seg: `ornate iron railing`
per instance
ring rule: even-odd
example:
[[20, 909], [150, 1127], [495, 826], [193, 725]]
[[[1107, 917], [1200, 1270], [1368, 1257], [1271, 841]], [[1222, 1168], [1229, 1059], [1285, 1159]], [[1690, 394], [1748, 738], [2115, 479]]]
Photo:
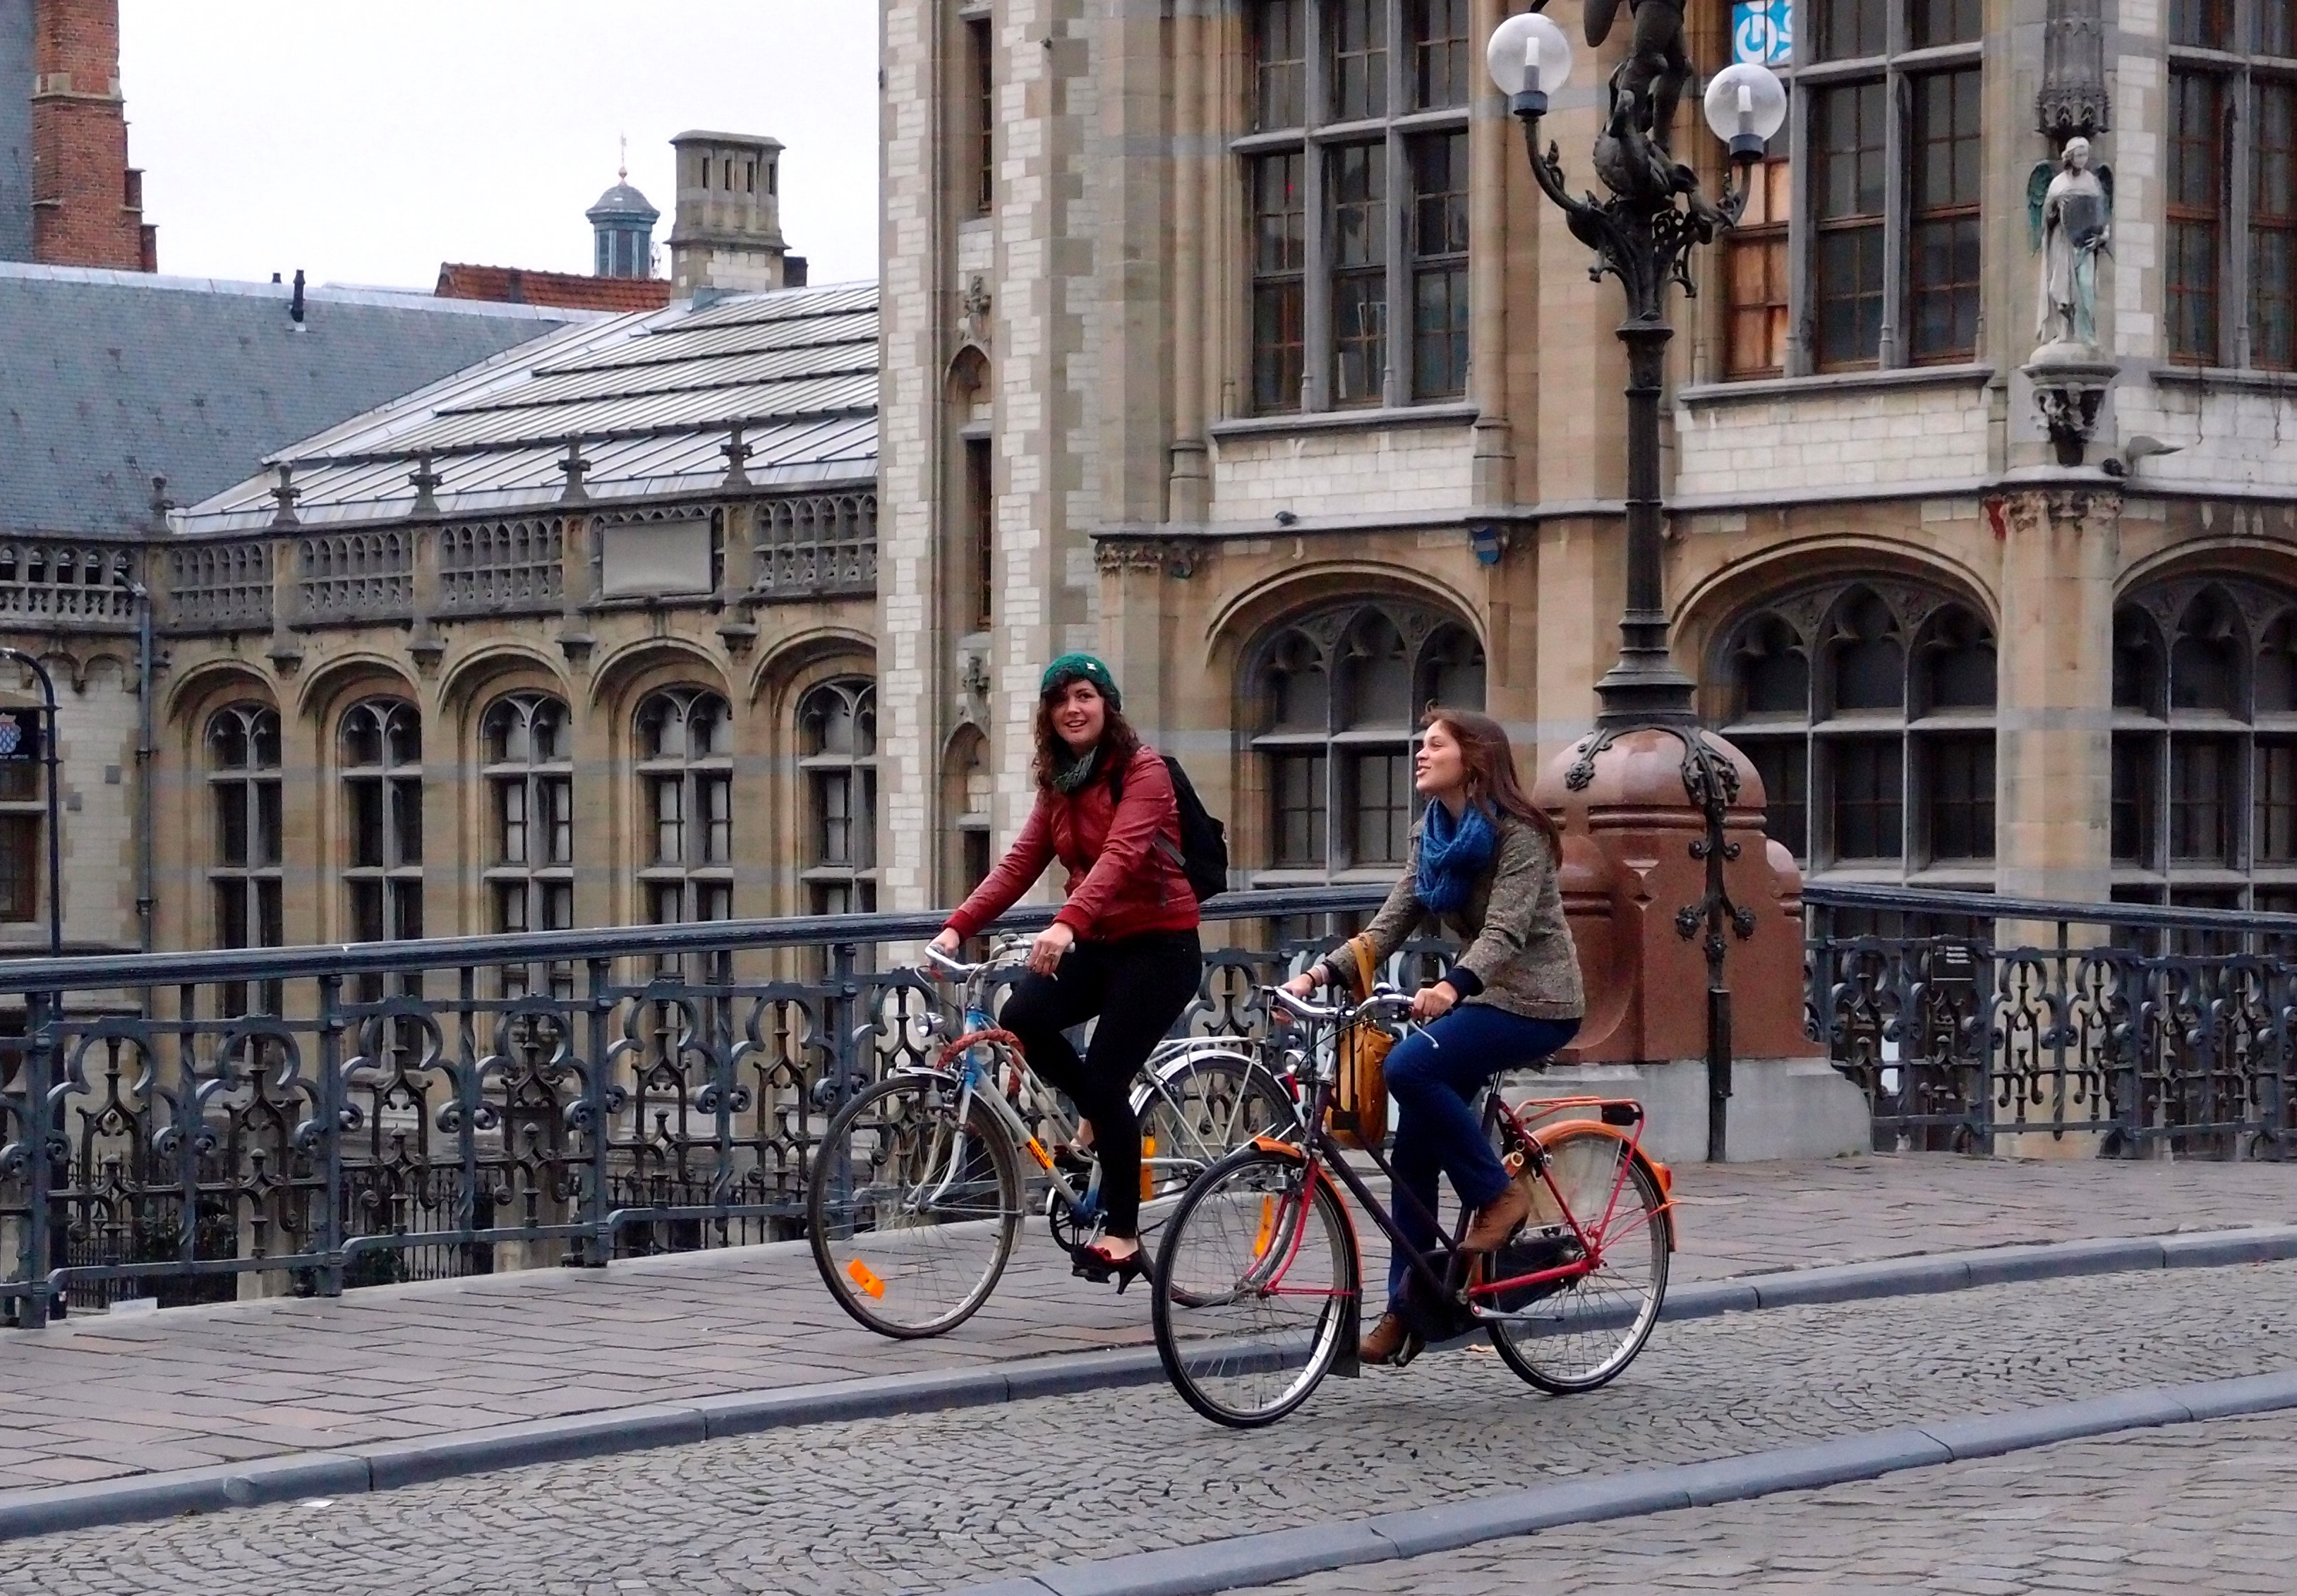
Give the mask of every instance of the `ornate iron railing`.
[[2079, 1138], [2102, 1156], [2283, 1159], [2297, 1143], [2297, 915], [2038, 901], [1890, 888], [1810, 885], [1803, 894], [1811, 929], [1807, 957], [1808, 1032], [1869, 1096], [1879, 1149], [2012, 1150], [2012, 1137]]
[[[56, 1310], [152, 1294], [165, 1303], [235, 1296], [240, 1276], [262, 1271], [278, 1287], [331, 1295], [349, 1285], [794, 1234], [813, 1141], [842, 1098], [890, 1065], [926, 1055], [932, 991], [895, 957], [940, 928], [940, 916], [871, 915], [628, 928], [336, 947], [65, 958], [0, 964], [0, 1003], [21, 1001], [21, 1025], [0, 1038], [0, 1299], [20, 1324]], [[1182, 1024], [1203, 1032], [1245, 1026], [1248, 991], [1344, 915], [1376, 905], [1376, 889], [1239, 893], [1214, 901], [1203, 994]], [[1042, 925], [1043, 910], [1008, 923]]]

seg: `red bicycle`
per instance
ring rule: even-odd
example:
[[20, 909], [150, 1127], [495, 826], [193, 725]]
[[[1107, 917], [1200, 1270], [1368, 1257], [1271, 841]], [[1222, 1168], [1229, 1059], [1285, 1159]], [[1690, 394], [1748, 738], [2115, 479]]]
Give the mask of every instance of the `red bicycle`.
[[[1192, 1184], [1166, 1227], [1151, 1300], [1156, 1340], [1168, 1378], [1198, 1412], [1231, 1427], [1266, 1426], [1299, 1407], [1327, 1373], [1356, 1376], [1363, 1286], [1361, 1246], [1342, 1191], [1351, 1193], [1408, 1263], [1406, 1361], [1424, 1345], [1485, 1329], [1507, 1365], [1531, 1385], [1556, 1395], [1593, 1390], [1617, 1378], [1646, 1344], [1661, 1310], [1673, 1243], [1669, 1171], [1641, 1148], [1644, 1110], [1633, 1099], [1580, 1097], [1527, 1101], [1512, 1108], [1487, 1089], [1482, 1119], [1511, 1173], [1531, 1177], [1535, 1202], [1524, 1227], [1495, 1254], [1463, 1252], [1466, 1214], [1432, 1252], [1413, 1247], [1327, 1126], [1343, 1036], [1350, 1026], [1397, 1024], [1410, 1000], [1389, 991], [1353, 1007], [1324, 1007], [1269, 987], [1265, 996], [1303, 1029], [1289, 1076], [1309, 1076], [1303, 1140], [1263, 1137], [1214, 1164]], [[1383, 1153], [1363, 1155], [1406, 1203]]]

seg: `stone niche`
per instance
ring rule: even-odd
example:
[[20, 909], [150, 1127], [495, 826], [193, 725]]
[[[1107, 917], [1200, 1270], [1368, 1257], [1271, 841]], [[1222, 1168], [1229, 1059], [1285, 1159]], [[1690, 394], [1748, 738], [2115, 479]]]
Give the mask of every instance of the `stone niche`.
[[[1563, 824], [1565, 850], [1560, 885], [1580, 957], [1589, 1009], [1578, 1038], [1532, 1089], [1543, 1095], [1600, 1094], [1638, 1098], [1650, 1112], [1645, 1144], [1667, 1162], [1704, 1162], [1708, 1145], [1707, 992], [1703, 931], [1686, 938], [1677, 926], [1678, 912], [1704, 901], [1707, 864], [1693, 852], [1707, 827], [1684, 783], [1684, 743], [1671, 732], [1650, 728], [1624, 733], [1596, 755], [1590, 777], [1575, 789], [1568, 778], [1581, 750], [1568, 749], [1544, 771], [1532, 796]], [[1764, 788], [1750, 761], [1711, 734], [1708, 745], [1735, 767], [1740, 786], [1725, 829], [1740, 850], [1723, 869], [1732, 902], [1753, 912], [1751, 936], [1731, 935], [1725, 977], [1733, 995], [1733, 1086], [1726, 1123], [1726, 1153], [1731, 1161], [1830, 1156], [1872, 1148], [1871, 1113], [1863, 1090], [1837, 1071], [1804, 1031], [1803, 926], [1799, 873], [1786, 848], [1763, 835]]]

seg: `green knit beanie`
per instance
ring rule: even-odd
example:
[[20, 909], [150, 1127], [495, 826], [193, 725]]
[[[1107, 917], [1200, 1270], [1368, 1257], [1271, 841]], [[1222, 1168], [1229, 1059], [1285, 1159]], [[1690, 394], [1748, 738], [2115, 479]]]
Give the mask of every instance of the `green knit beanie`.
[[1048, 696], [1079, 679], [1092, 684], [1112, 710], [1121, 711], [1121, 693], [1108, 667], [1099, 659], [1088, 654], [1078, 652], [1063, 654], [1050, 662], [1041, 680], [1041, 695]]

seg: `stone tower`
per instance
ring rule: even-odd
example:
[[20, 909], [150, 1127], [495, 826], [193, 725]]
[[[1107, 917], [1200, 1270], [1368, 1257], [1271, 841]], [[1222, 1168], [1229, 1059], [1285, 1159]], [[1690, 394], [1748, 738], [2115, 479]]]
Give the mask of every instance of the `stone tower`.
[[784, 146], [770, 137], [690, 130], [673, 137], [677, 177], [674, 226], [671, 236], [672, 293], [686, 298], [700, 288], [737, 292], [778, 289], [787, 284], [786, 247], [778, 225], [778, 155]]
[[[120, 88], [118, 0], [0, 0], [0, 73], [16, 80], [0, 84], [0, 96], [29, 96], [29, 122], [12, 112], [0, 117], [0, 202], [12, 209], [23, 202], [12, 191], [11, 177], [29, 177], [29, 258], [42, 264], [156, 271], [155, 229], [142, 222], [141, 171], [128, 166], [128, 136]], [[21, 237], [22, 229], [0, 220], [0, 255]], [[29, 31], [30, 78], [21, 78], [21, 46]], [[29, 151], [9, 147], [12, 135], [29, 134]]]

